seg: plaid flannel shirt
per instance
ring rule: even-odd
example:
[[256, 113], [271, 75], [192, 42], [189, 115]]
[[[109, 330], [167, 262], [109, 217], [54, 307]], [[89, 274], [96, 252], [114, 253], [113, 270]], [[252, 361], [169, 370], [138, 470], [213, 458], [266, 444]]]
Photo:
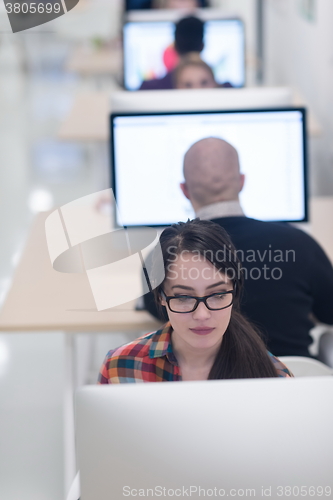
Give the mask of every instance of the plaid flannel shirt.
[[[109, 351], [101, 368], [98, 381], [101, 384], [125, 383], [148, 382], [181, 381], [182, 379], [179, 366], [172, 349], [171, 338], [172, 328], [169, 322], [162, 329], [155, 332], [146, 334], [130, 343]], [[268, 353], [279, 377], [291, 377], [293, 376], [286, 366], [277, 358], [269, 352]]]

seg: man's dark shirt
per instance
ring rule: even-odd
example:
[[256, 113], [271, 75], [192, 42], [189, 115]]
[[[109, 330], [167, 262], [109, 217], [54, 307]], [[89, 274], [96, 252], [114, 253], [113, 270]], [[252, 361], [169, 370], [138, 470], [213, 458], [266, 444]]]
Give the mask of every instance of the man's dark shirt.
[[[228, 232], [236, 248], [244, 270], [244, 288], [241, 304], [241, 312], [262, 331], [269, 350], [276, 356], [290, 355], [309, 356], [308, 347], [313, 341], [308, 331], [314, 326], [309, 314], [313, 314], [322, 323], [333, 324], [333, 268], [324, 251], [309, 235], [287, 224], [265, 222], [241, 216], [225, 217], [213, 220]], [[152, 297], [148, 293], [145, 297], [145, 305], [150, 312], [156, 315], [156, 309], [152, 302]]]
[[143, 81], [139, 90], [162, 90], [173, 89], [173, 77], [174, 79], [173, 71], [169, 71], [163, 78], [147, 80]]

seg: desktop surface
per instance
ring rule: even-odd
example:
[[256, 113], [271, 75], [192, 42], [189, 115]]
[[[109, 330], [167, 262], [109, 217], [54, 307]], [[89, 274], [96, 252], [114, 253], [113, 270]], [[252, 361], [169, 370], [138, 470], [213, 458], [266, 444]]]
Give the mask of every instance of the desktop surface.
[[[5, 332], [24, 331], [35, 331], [98, 332], [102, 331], [113, 332], [141, 332], [154, 331], [162, 324], [152, 317], [148, 312], [135, 310], [135, 299], [108, 310], [98, 311], [90, 286], [87, 273], [57, 272], [52, 266], [45, 236], [45, 221], [50, 214], [48, 211], [37, 214], [31, 229], [20, 261], [14, 275], [13, 282], [0, 311], [0, 330]], [[115, 287], [121, 295], [129, 289], [143, 290], [140, 277], [141, 261], [137, 268], [115, 275]], [[88, 208], [87, 212], [82, 214], [83, 228], [87, 226], [87, 221], [91, 220], [91, 215], [95, 216], [95, 210], [93, 206]], [[95, 222], [96, 227], [111, 223], [110, 216], [100, 215]]]
[[300, 496], [307, 499], [315, 497], [332, 498], [333, 434], [332, 430], [333, 408], [333, 377], [317, 377], [315, 378], [281, 379], [229, 380], [152, 384], [127, 384], [87, 387], [78, 390], [76, 401], [77, 450], [81, 477], [81, 500], [95, 500], [99, 498], [121, 499], [127, 496], [149, 496], [153, 498], [173, 496], [198, 498], [227, 496], [261, 498], [268, 496], [273, 499]]

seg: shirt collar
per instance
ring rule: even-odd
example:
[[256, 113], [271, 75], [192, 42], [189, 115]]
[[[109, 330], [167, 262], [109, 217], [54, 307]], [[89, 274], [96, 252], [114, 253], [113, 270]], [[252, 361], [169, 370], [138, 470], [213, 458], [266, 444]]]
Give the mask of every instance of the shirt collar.
[[151, 344], [149, 352], [149, 358], [156, 358], [160, 357], [167, 356], [170, 361], [177, 363], [172, 349], [171, 336], [173, 329], [169, 321], [163, 328], [159, 330], [153, 335]]
[[196, 217], [197, 217], [203, 220], [211, 220], [216, 218], [232, 216], [245, 216], [241, 206], [238, 200], [234, 200], [230, 201], [224, 201], [211, 204], [203, 207], [196, 211]]

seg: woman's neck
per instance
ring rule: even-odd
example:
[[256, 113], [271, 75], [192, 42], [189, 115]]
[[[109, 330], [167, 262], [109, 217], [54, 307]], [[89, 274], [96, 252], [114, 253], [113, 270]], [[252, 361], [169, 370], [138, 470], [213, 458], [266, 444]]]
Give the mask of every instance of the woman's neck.
[[188, 344], [181, 338], [176, 335], [172, 335], [172, 345], [174, 354], [177, 359], [178, 363], [182, 370], [186, 367], [186, 370], [194, 371], [197, 370], [201, 372], [209, 372], [212, 367], [216, 357], [218, 351], [220, 347], [220, 343], [209, 348], [205, 349], [201, 349], [195, 348]]

